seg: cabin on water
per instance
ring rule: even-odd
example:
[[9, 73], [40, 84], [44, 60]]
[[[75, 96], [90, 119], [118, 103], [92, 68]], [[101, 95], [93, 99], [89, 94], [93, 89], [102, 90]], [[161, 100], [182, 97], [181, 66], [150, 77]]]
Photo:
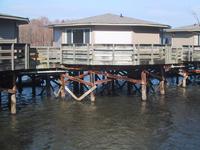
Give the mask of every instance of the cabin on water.
[[183, 47], [181, 46], [185, 45], [200, 46], [200, 26], [199, 24], [196, 24], [192, 25], [180, 27], [175, 28], [171, 29], [166, 29], [166, 34], [169, 38], [169, 40], [172, 46], [177, 47]]
[[171, 26], [143, 20], [138, 19], [122, 16], [124, 15], [106, 14], [102, 15], [96, 16], [75, 20], [67, 21], [61, 24], [53, 24], [48, 27], [53, 27], [54, 35], [54, 46], [59, 46], [62, 44], [162, 44], [163, 33], [163, 29], [169, 28]]
[[0, 43], [16, 43], [18, 42], [18, 38], [19, 34], [18, 26], [23, 24], [27, 24], [29, 23], [29, 19], [27, 18], [16, 16], [9, 15], [0, 13]]

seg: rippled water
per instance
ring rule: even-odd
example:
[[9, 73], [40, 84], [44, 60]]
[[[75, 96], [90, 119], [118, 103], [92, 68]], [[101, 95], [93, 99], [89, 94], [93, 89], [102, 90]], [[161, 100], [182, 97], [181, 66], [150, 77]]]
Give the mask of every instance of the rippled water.
[[[30, 99], [31, 102], [27, 105], [18, 105], [18, 114], [14, 116], [10, 115], [8, 111], [4, 111], [0, 112], [0, 149], [3, 150], [74, 150], [102, 150], [106, 149], [121, 150], [131, 150], [135, 149], [140, 150], [154, 150], [158, 149], [171, 150], [189, 150], [187, 149], [195, 150], [200, 149], [200, 89], [198, 85], [194, 86], [191, 86], [186, 89], [173, 87], [168, 87], [166, 96], [161, 96], [157, 94], [150, 95], [146, 103], [140, 101], [140, 96], [135, 95], [129, 96], [119, 95], [121, 96], [98, 96], [96, 103], [91, 104], [89, 100], [85, 100], [84, 102], [77, 102], [67, 99], [63, 100], [54, 98], [36, 97], [36, 99]], [[23, 94], [21, 98], [22, 101], [28, 98]]]

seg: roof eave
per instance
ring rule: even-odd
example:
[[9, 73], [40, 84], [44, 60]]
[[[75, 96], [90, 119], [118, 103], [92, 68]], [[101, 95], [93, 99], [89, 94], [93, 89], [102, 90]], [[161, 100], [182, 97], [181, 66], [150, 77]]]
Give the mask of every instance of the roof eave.
[[150, 27], [165, 28], [170, 28], [170, 27], [169, 25], [155, 24], [112, 24], [96, 23], [84, 23], [76, 24], [71, 23], [67, 24], [53, 24], [48, 26], [51, 28], [60, 27], [64, 27], [79, 26], [137, 26]]
[[28, 18], [25, 18], [13, 16], [8, 16], [0, 15], [0, 19], [14, 20], [15, 21], [19, 23], [20, 24], [28, 24], [30, 22]]

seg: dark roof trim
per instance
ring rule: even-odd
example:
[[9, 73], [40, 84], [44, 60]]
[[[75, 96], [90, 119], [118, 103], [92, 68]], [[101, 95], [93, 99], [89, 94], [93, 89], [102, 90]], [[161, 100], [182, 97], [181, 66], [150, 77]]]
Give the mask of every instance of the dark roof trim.
[[28, 24], [29, 23], [29, 19], [27, 18], [16, 16], [9, 15], [0, 13], [0, 19], [14, 20], [18, 22], [20, 23], [18, 24]]

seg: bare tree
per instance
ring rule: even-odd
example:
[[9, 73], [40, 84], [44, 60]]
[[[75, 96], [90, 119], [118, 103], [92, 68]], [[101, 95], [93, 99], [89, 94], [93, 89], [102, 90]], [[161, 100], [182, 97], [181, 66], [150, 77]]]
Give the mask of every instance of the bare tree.
[[42, 18], [34, 19], [30, 20], [30, 23], [26, 25], [21, 25], [19, 28], [19, 41], [22, 43], [29, 43], [34, 46], [51, 46], [53, 42], [53, 33], [52, 29], [48, 28], [48, 25], [54, 23], [61, 23], [62, 21], [57, 20], [53, 22], [52, 22], [46, 17], [40, 17]]

